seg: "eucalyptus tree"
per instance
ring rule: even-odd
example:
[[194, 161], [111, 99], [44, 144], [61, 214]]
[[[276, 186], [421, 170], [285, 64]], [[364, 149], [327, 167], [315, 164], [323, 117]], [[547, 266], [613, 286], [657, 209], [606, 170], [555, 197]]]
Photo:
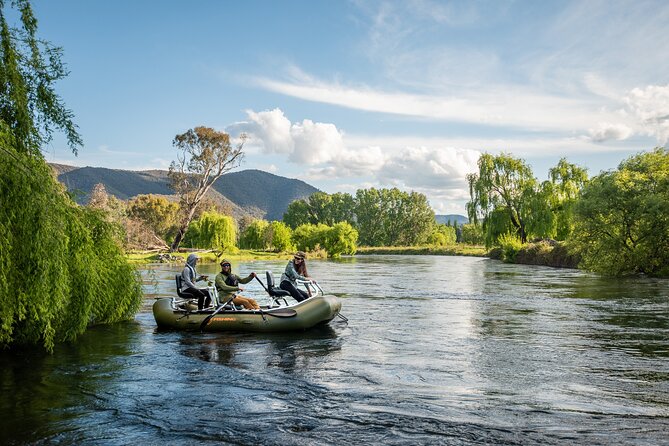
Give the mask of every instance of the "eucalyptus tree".
[[179, 197], [182, 212], [181, 219], [175, 238], [171, 246], [172, 251], [177, 250], [194, 216], [196, 210], [215, 181], [219, 179], [223, 174], [240, 165], [243, 158], [243, 147], [246, 137], [242, 135], [238, 144], [233, 145], [228, 134], [224, 132], [219, 132], [207, 127], [200, 126], [175, 136], [173, 144], [178, 150], [177, 160], [171, 163], [168, 174], [170, 185]]
[[602, 173], [592, 178], [584, 187], [575, 209], [576, 222], [573, 236], [582, 256], [582, 265], [588, 269], [611, 275], [642, 273], [653, 276], [669, 276], [669, 150], [657, 147], [654, 151], [637, 154], [622, 162], [616, 170]]
[[531, 169], [524, 161], [503, 153], [499, 155], [483, 154], [478, 161], [479, 172], [467, 175], [471, 200], [467, 205], [469, 220], [475, 224], [482, 222], [486, 235], [486, 244], [490, 245], [494, 243], [497, 237], [503, 233], [499, 231], [508, 227], [512, 227], [515, 234], [523, 243], [527, 241], [528, 234], [527, 221], [528, 215], [531, 211], [531, 205], [530, 200], [534, 198], [538, 181], [534, 177]]

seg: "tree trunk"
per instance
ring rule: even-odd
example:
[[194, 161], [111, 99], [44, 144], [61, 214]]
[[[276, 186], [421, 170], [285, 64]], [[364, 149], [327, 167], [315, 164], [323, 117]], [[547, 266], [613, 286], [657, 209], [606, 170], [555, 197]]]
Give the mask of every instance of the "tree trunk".
[[173, 252], [177, 251], [184, 237], [193, 218], [198, 203], [193, 204], [189, 210], [186, 218], [180, 227], [170, 248], [170, 251]]

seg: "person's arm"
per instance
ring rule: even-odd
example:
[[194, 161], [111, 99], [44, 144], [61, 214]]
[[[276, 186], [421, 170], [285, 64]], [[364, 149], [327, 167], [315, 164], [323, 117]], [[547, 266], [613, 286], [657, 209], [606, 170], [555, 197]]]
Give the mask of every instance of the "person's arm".
[[239, 283], [246, 284], [250, 282], [256, 275], [252, 272], [245, 278], [241, 278], [239, 279]]
[[219, 293], [233, 293], [239, 291], [239, 288], [235, 286], [231, 286], [225, 283], [225, 279], [223, 275], [224, 274], [219, 273], [216, 277], [215, 280], [215, 284], [216, 288]]

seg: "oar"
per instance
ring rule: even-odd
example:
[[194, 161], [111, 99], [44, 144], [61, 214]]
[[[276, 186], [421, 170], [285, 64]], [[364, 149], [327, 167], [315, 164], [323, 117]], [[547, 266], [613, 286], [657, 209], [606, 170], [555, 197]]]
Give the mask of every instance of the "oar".
[[210, 315], [205, 318], [200, 325], [200, 331], [203, 331], [204, 328], [212, 318], [222, 310], [224, 309], [226, 305], [230, 304], [234, 299], [237, 296], [233, 295], [227, 302], [220, 306]]
[[288, 318], [297, 316], [297, 314], [296, 310], [288, 308], [280, 308], [272, 310], [268, 311], [265, 311], [264, 314], [267, 315], [282, 318]]
[[270, 294], [268, 289], [264, 284], [258, 277], [256, 274], [255, 279], [258, 281], [268, 294]]

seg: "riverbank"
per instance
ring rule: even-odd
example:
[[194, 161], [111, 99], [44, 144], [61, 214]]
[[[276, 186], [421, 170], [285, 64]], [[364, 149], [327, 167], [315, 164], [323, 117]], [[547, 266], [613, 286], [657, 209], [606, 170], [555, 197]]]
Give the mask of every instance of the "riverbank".
[[126, 254], [129, 261], [135, 264], [162, 263], [184, 263], [189, 254], [193, 253], [197, 253], [199, 260], [199, 264], [219, 263], [223, 258], [236, 261], [263, 260], [275, 260], [290, 259], [294, 253], [292, 252], [283, 252], [279, 253], [249, 250], [237, 250], [233, 252], [226, 252], [220, 253], [209, 250], [204, 250], [200, 251], [194, 250], [186, 252], [155, 252], [133, 251]]
[[407, 255], [441, 255], [464, 256], [487, 257], [487, 251], [485, 246], [460, 244], [445, 246], [418, 246], [396, 247], [358, 247], [355, 255], [372, 255], [376, 254]]

